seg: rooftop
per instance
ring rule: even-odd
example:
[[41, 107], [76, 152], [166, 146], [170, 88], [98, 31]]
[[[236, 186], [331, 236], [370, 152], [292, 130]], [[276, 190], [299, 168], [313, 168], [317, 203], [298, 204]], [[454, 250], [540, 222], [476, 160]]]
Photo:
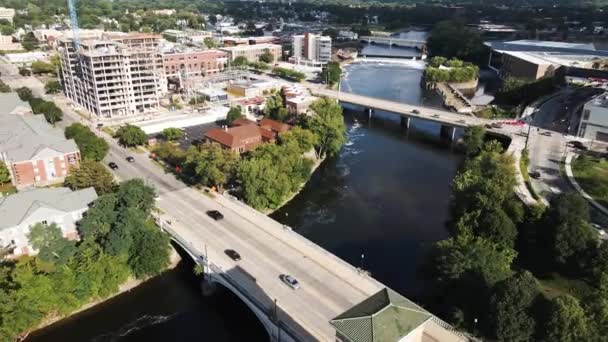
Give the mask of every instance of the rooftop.
[[514, 45], [525, 45], [539, 47], [572, 49], [577, 49], [595, 51], [595, 46], [591, 43], [574, 43], [551, 41], [529, 40], [519, 40], [515, 41], [505, 42], [505, 44]]
[[232, 148], [236, 147], [242, 144], [243, 140], [255, 138], [261, 136], [261, 131], [259, 127], [255, 125], [243, 125], [225, 129], [220, 128], [211, 130], [205, 134], [206, 137], [223, 145]]
[[389, 288], [385, 288], [380, 291], [330, 321], [337, 331], [353, 342], [392, 342], [399, 341], [433, 317], [430, 313]]
[[73, 191], [68, 188], [39, 188], [23, 191], [0, 199], [0, 230], [16, 226], [24, 221], [39, 209], [45, 208], [66, 213], [86, 208], [98, 197], [95, 191], [92, 187], [76, 191]]
[[548, 41], [526, 40], [517, 40], [519, 41], [501, 42], [496, 41], [486, 42], [483, 44], [499, 52], [514, 51], [537, 53], [548, 53], [556, 56], [563, 55], [576, 56], [579, 58], [583, 56], [589, 56], [608, 57], [608, 51], [602, 50], [596, 50], [593, 44], [581, 43], [571, 43]]
[[262, 43], [264, 44], [246, 45], [241, 45], [229, 47], [225, 47], [221, 48], [221, 50], [228, 51], [246, 51], [250, 50], [271, 49], [280, 49], [282, 45], [274, 44]]
[[16, 93], [7, 93], [5, 94], [0, 94], [0, 108], [4, 108], [0, 113], [0, 159], [8, 160], [14, 162], [24, 161], [30, 159], [47, 148], [53, 150], [65, 153], [78, 151], [78, 148], [73, 140], [67, 140], [64, 135], [61, 129], [50, 126], [42, 115], [23, 114], [26, 112], [31, 112], [29, 105], [19, 99]]
[[608, 92], [606, 92], [604, 93], [599, 95], [594, 98], [587, 103], [593, 106], [598, 107], [608, 108]]

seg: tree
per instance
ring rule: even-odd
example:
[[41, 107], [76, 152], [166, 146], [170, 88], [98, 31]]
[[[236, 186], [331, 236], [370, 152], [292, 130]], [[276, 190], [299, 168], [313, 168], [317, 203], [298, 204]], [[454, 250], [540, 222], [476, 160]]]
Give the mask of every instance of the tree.
[[248, 61], [246, 57], [242, 56], [238, 56], [232, 61], [232, 65], [236, 67], [244, 67], [248, 65]]
[[48, 81], [45, 85], [45, 93], [48, 94], [55, 94], [60, 92], [61, 90], [61, 86], [59, 82], [54, 80], [50, 81]]
[[5, 162], [1, 161], [3, 162], [0, 162], [0, 184], [3, 184], [8, 182], [11, 181], [11, 176], [7, 166]]
[[29, 241], [34, 249], [39, 250], [38, 257], [47, 262], [56, 263], [61, 265], [66, 264], [68, 260], [75, 252], [75, 243], [64, 238], [61, 228], [54, 223], [49, 225], [38, 223], [31, 227], [28, 236]]
[[322, 32], [322, 36], [327, 36], [331, 37], [334, 42], [337, 38], [339, 33], [336, 29], [332, 28], [327, 28]]
[[464, 132], [463, 138], [463, 142], [465, 149], [466, 155], [471, 156], [476, 154], [480, 151], [483, 146], [484, 142], [485, 129], [481, 126], [474, 126], [470, 127], [467, 127]]
[[23, 37], [21, 42], [24, 49], [28, 51], [30, 51], [34, 50], [38, 48], [38, 41], [33, 32], [29, 32]]
[[200, 145], [198, 148], [193, 146], [189, 148], [186, 154], [186, 163], [191, 165], [198, 180], [205, 186], [214, 186], [221, 192], [224, 184], [232, 178], [236, 170], [238, 160], [238, 156], [231, 151], [224, 149], [218, 144], [211, 143]]
[[588, 319], [583, 309], [575, 298], [568, 295], [563, 295], [553, 299], [550, 304], [548, 315], [545, 325], [544, 334], [544, 339], [547, 341], [564, 342], [589, 341], [590, 333]]
[[29, 102], [33, 97], [32, 90], [26, 87], [22, 87], [15, 90], [21, 100], [27, 102]]
[[498, 282], [508, 278], [511, 274], [511, 265], [517, 254], [515, 251], [480, 237], [476, 237], [471, 234], [463, 233], [461, 234], [435, 243], [428, 255], [424, 260], [423, 272], [426, 278], [438, 284], [461, 280], [464, 276], [469, 274], [480, 280], [487, 289]]
[[587, 315], [591, 333], [590, 341], [597, 341], [604, 342], [608, 341], [608, 273], [603, 273], [598, 283], [597, 289], [583, 299], [583, 306]]
[[31, 69], [34, 74], [56, 74], [56, 69], [52, 64], [41, 61], [36, 61], [31, 64]]
[[7, 93], [12, 92], [12, 89], [7, 84], [0, 80], [0, 92], [3, 93]]
[[427, 41], [427, 46], [433, 56], [444, 56], [450, 58], [455, 57], [464, 60], [481, 62], [481, 57], [483, 50], [483, 45], [480, 35], [470, 28], [466, 26], [463, 21], [457, 20], [455, 21], [445, 21], [437, 23], [432, 30]]
[[217, 44], [213, 38], [209, 37], [205, 38], [204, 39], [204, 43], [207, 48], [212, 49], [217, 47]]
[[116, 135], [119, 139], [119, 143], [124, 146], [132, 147], [144, 144], [147, 140], [147, 136], [145, 132], [139, 127], [131, 125], [126, 125], [121, 127], [117, 130]]
[[116, 194], [113, 193], [100, 196], [93, 202], [83, 217], [78, 223], [77, 228], [80, 236], [83, 240], [96, 241], [101, 241], [107, 236], [114, 225], [115, 225], [118, 215], [116, 208], [118, 201]]
[[101, 161], [107, 154], [109, 150], [109, 146], [103, 138], [97, 136], [86, 126], [79, 123], [75, 123], [65, 128], [65, 135], [67, 139], [74, 139], [79, 148], [83, 160], [90, 160]]
[[553, 251], [555, 260], [560, 264], [564, 265], [572, 258], [580, 255], [585, 252], [589, 244], [596, 244], [597, 237], [589, 223], [589, 209], [587, 201], [577, 194], [573, 192], [559, 194], [553, 198], [551, 205], [546, 214], [544, 222]]
[[270, 51], [269, 49], [265, 49], [263, 54], [261, 56], [260, 54], [259, 61], [262, 62], [267, 63], [269, 64], [274, 62], [274, 56]]
[[311, 150], [317, 143], [317, 138], [315, 134], [309, 130], [301, 128], [296, 126], [288, 131], [279, 134], [279, 140], [282, 145], [288, 145], [293, 143], [297, 145], [301, 153], [305, 153]]
[[535, 330], [535, 323], [531, 313], [531, 309], [534, 302], [540, 293], [539, 288], [539, 284], [531, 273], [527, 271], [523, 271], [514, 275], [511, 277], [498, 283], [493, 290], [493, 294], [490, 301], [490, 308], [488, 316], [494, 337], [499, 341], [512, 342], [520, 342], [530, 341]]
[[226, 119], [228, 123], [228, 124], [232, 124], [235, 120], [240, 118], [243, 116], [242, 113], [240, 105], [235, 107], [231, 107], [227, 114], [227, 118]]
[[340, 82], [341, 77], [341, 73], [342, 71], [339, 63], [337, 62], [331, 61], [327, 63], [327, 64], [322, 70], [321, 75], [321, 79], [325, 82], [330, 85], [333, 85], [339, 82]]
[[76, 190], [90, 187], [94, 187], [98, 194], [105, 194], [113, 191], [115, 184], [113, 175], [109, 172], [105, 166], [98, 162], [93, 160], [83, 160], [78, 168], [73, 169], [69, 175], [65, 178], [65, 185], [73, 190]]
[[143, 278], [156, 275], [163, 271], [169, 263], [169, 237], [148, 220], [143, 226], [137, 227], [133, 230], [133, 241], [129, 255], [128, 265], [131, 269], [137, 278]]
[[182, 138], [184, 134], [184, 132], [178, 128], [170, 127], [171, 128], [167, 128], [163, 129], [162, 134], [165, 139], [169, 141], [176, 141]]
[[306, 122], [306, 126], [316, 135], [317, 139], [316, 147], [317, 156], [320, 158], [327, 156], [332, 157], [336, 155], [346, 140], [345, 133], [345, 126], [341, 106], [334, 100], [323, 98], [312, 103], [310, 107], [315, 114]]
[[44, 110], [43, 114], [47, 122], [53, 125], [57, 122], [62, 120], [63, 114], [63, 113], [55, 104], [51, 102], [46, 102], [50, 105]]
[[146, 185], [142, 179], [131, 179], [120, 184], [117, 193], [117, 205], [119, 209], [130, 208], [134, 208], [148, 214], [155, 204], [155, 200], [156, 194], [154, 188]]
[[265, 116], [274, 120], [283, 122], [287, 121], [290, 115], [288, 110], [285, 108], [284, 103], [283, 96], [279, 93], [277, 93], [267, 98], [264, 109], [264, 114]]

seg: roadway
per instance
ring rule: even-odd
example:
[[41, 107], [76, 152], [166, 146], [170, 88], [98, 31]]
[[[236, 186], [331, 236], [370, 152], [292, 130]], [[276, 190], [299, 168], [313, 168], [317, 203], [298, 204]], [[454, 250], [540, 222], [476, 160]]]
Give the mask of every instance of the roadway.
[[454, 127], [460, 127], [462, 128], [479, 125], [483, 125], [493, 122], [490, 120], [456, 113], [445, 110], [414, 105], [387, 100], [332, 90], [326, 89], [320, 86], [306, 84], [313, 95], [329, 97], [343, 102], [394, 113], [406, 118], [416, 118]]
[[[120, 146], [103, 132], [96, 133], [105, 137], [111, 148], [103, 163], [114, 162], [120, 167], [114, 173], [119, 180], [141, 178], [148, 184], [156, 188], [159, 198], [156, 205], [162, 212], [162, 221], [171, 221], [171, 228], [203, 255], [207, 253], [211, 261], [239, 280], [241, 285], [249, 290], [261, 302], [271, 306], [276, 298], [280, 318], [296, 330], [308, 336], [302, 340], [330, 341], [335, 339], [335, 331], [329, 324], [329, 320], [383, 288], [382, 284], [358, 272], [355, 268], [334, 256], [265, 215], [232, 199], [219, 195], [213, 198], [185, 185], [171, 174], [167, 174], [145, 154], [133, 152]], [[286, 286], [278, 277], [282, 274], [291, 274], [301, 283], [301, 288], [295, 291]], [[82, 120], [66, 103], [57, 103], [67, 113], [63, 125]], [[224, 254], [224, 249], [235, 249], [243, 259], [237, 263]], [[224, 216], [223, 220], [215, 221], [206, 215], [207, 210], [219, 210]], [[126, 162], [127, 155], [136, 158], [134, 163]], [[238, 270], [237, 264], [247, 273]]]

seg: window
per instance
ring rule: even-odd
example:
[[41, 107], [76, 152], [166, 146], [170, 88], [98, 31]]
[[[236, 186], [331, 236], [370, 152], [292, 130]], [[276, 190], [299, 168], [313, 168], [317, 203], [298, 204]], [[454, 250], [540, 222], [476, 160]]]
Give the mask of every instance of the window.
[[45, 220], [41, 221], [42, 224], [47, 225], [48, 224], [47, 220]]
[[583, 113], [583, 120], [589, 120], [590, 114], [590, 110], [586, 109], [585, 109]]

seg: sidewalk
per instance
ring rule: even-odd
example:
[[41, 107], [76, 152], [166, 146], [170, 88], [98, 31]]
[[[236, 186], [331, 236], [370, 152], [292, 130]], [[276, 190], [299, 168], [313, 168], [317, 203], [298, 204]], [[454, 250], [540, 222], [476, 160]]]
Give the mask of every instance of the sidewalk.
[[[513, 158], [514, 162], [515, 174], [517, 183], [514, 190], [515, 193], [521, 201], [528, 206], [537, 205], [538, 201], [532, 195], [527, 187], [523, 176], [521, 172], [520, 166], [520, 162], [523, 149], [525, 143], [523, 138], [513, 135], [511, 137], [511, 142], [506, 152], [510, 154]], [[544, 198], [540, 201], [545, 205], [549, 205]]]

